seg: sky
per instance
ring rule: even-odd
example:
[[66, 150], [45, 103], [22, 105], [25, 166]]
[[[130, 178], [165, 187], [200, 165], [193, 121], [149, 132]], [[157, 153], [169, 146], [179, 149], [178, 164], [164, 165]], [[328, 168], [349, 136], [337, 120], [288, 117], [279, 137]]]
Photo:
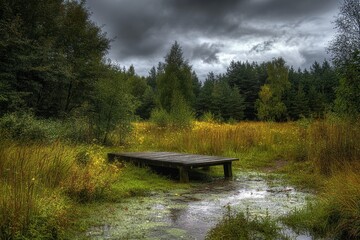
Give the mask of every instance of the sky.
[[326, 48], [336, 33], [333, 22], [338, 12], [340, 0], [100, 0], [87, 0], [87, 7], [92, 14], [91, 19], [107, 33], [107, 37], [112, 39], [111, 46], [107, 56], [114, 63], [127, 68], [133, 64], [138, 75], [147, 76], [150, 69], [162, 61], [176, 40], [182, 48], [185, 57], [196, 72], [200, 80], [204, 80], [210, 71], [216, 74], [225, 73], [231, 61], [255, 61], [259, 63], [283, 56], [288, 66], [296, 68], [308, 68], [316, 61], [321, 62], [325, 59], [332, 59], [327, 53]]

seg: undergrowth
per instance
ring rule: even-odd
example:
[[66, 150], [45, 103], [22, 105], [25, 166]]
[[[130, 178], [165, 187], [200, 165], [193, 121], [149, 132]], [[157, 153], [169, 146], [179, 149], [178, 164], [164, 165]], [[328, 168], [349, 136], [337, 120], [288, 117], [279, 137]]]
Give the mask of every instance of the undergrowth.
[[230, 209], [229, 205], [226, 212], [224, 214], [222, 220], [213, 228], [207, 233], [206, 240], [249, 240], [262, 239], [266, 240], [279, 239], [287, 239], [287, 237], [282, 234], [280, 229], [275, 221], [268, 216], [262, 217], [251, 217], [248, 213], [236, 212]]

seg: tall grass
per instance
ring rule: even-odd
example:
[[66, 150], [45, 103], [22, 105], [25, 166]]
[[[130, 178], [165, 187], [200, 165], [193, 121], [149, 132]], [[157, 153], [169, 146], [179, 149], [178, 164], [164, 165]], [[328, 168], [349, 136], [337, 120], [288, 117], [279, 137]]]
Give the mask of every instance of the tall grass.
[[353, 163], [360, 162], [360, 142], [358, 138], [360, 135], [360, 125], [358, 122], [336, 121], [322, 121], [320, 122], [316, 122], [312, 124], [309, 130], [309, 137], [310, 139], [308, 148], [309, 160], [315, 163], [313, 164], [319, 172], [326, 175], [330, 175], [342, 169], [343, 167]]
[[285, 223], [299, 231], [309, 231], [316, 236], [334, 239], [360, 239], [360, 179], [359, 177], [360, 165], [354, 166], [343, 168], [344, 170], [333, 175], [329, 180], [319, 197], [314, 203], [310, 203], [306, 208], [299, 211], [295, 211], [284, 219]]
[[[59, 144], [55, 144], [49, 147], [41, 147], [37, 145], [28, 146], [24, 145], [17, 145], [9, 143], [2, 143], [0, 150], [0, 226], [0, 238], [8, 239], [14, 239], [18, 236], [26, 236], [33, 237], [32, 234], [36, 230], [31, 227], [35, 222], [42, 227], [42, 235], [55, 234], [62, 229], [59, 225], [47, 224], [54, 221], [53, 216], [62, 215], [67, 206], [60, 203], [65, 201], [55, 189], [60, 185], [61, 181], [67, 177], [72, 163], [70, 159], [72, 153], [64, 150]], [[57, 207], [48, 212], [44, 212], [42, 204], [46, 198], [48, 205], [61, 204]]]
[[0, 149], [0, 239], [29, 239], [38, 238], [55, 239], [62, 235], [71, 215], [71, 207], [74, 202], [71, 198], [77, 201], [88, 201], [99, 197], [114, 179], [118, 170], [115, 166], [111, 166], [105, 163], [105, 159], [90, 153], [90, 161], [84, 165], [76, 160], [77, 149], [58, 143], [54, 143], [50, 145], [36, 144], [18, 144], [6, 142], [1, 142]]
[[161, 128], [149, 123], [136, 123], [131, 142], [131, 146], [134, 146], [139, 149], [150, 149], [189, 152], [204, 154], [222, 154], [230, 152], [241, 152], [249, 150], [255, 147], [261, 150], [281, 149], [284, 145], [295, 144], [299, 141], [298, 133], [299, 129], [295, 123], [273, 123], [245, 122], [234, 124], [222, 124], [202, 122], [194, 122], [192, 129], [183, 129]]
[[348, 163], [359, 162], [360, 156], [360, 141], [357, 140], [360, 135], [360, 124], [351, 122], [323, 120], [311, 122], [285, 123], [243, 122], [235, 124], [221, 124], [205, 122], [194, 122], [192, 128], [178, 129], [159, 127], [150, 123], [136, 123], [130, 142], [130, 146], [137, 150], [160, 150], [186, 152], [217, 155], [228, 154], [242, 154], [252, 150], [275, 153], [279, 159], [292, 160], [299, 162], [309, 161], [318, 173], [329, 175], [339, 170]]

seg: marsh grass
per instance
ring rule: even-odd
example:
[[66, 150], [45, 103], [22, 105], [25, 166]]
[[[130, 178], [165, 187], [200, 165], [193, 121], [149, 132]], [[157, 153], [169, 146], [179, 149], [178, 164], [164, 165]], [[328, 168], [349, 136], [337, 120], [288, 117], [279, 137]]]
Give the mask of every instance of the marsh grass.
[[18, 144], [10, 142], [2, 142], [0, 150], [0, 239], [29, 239], [38, 238], [55, 239], [64, 234], [64, 230], [69, 224], [72, 213], [72, 206], [79, 202], [90, 201], [105, 196], [104, 192], [117, 177], [118, 167], [104, 163], [105, 159], [90, 152], [90, 161], [85, 165], [79, 164], [76, 160], [76, 154], [78, 150], [74, 147], [64, 145], [58, 142], [48, 145], [40, 144]]
[[[59, 233], [63, 227], [58, 224], [53, 224], [62, 222], [61, 215], [62, 217], [68, 206], [65, 202], [65, 200], [57, 190], [62, 180], [68, 176], [68, 172], [71, 166], [71, 152], [67, 152], [58, 143], [45, 148], [38, 145], [18, 145], [11, 143], [2, 143], [0, 151], [0, 192], [0, 223], [1, 227], [0, 232], [1, 239], [15, 239], [20, 236], [35, 237], [36, 234], [53, 236]], [[54, 206], [49, 209], [43, 207], [44, 201], [49, 206]]]
[[236, 240], [241, 239], [245, 240], [258, 239], [269, 239], [267, 240], [276, 239], [286, 239], [288, 238], [281, 233], [280, 228], [275, 221], [268, 216], [262, 217], [253, 217], [249, 215], [249, 213], [236, 212], [232, 210], [228, 206], [227, 212], [223, 216], [222, 220], [213, 228], [210, 230], [206, 236], [206, 240]]
[[357, 122], [341, 121], [322, 121], [313, 123], [309, 129], [309, 143], [308, 150], [309, 160], [313, 162], [316, 170], [322, 174], [329, 175], [340, 171], [350, 163], [355, 163], [360, 161], [360, 141], [357, 139], [360, 134], [360, 124]]
[[310, 231], [315, 236], [339, 239], [359, 239], [360, 235], [360, 190], [359, 165], [355, 166], [348, 166], [346, 171], [339, 172], [330, 178], [319, 197], [315, 202], [310, 202], [306, 208], [301, 210], [295, 210], [288, 216], [283, 219], [284, 222], [295, 229], [300, 232]]
[[[275, 170], [285, 176], [298, 186], [318, 190], [321, 199], [304, 210], [299, 210], [284, 220], [300, 229], [306, 229], [323, 235], [329, 232], [337, 236], [356, 239], [359, 235], [359, 214], [360, 184], [358, 174], [359, 170], [360, 144], [358, 137], [360, 133], [360, 127], [358, 123], [334, 120], [319, 121], [292, 123], [245, 122], [230, 124], [221, 124], [214, 122], [195, 122], [189, 127], [184, 128], [160, 127], [151, 123], [134, 123], [134, 129], [124, 146], [111, 149], [92, 145], [72, 146], [53, 140], [51, 144], [21, 141], [17, 143], [3, 140], [0, 145], [0, 239], [61, 238], [65, 233], [66, 226], [71, 224], [71, 214], [75, 211], [73, 207], [85, 202], [102, 201], [115, 202], [127, 197], [149, 194], [154, 191], [166, 191], [173, 188], [186, 188], [190, 186], [177, 183], [165, 177], [155, 174], [149, 169], [140, 169], [127, 164], [110, 165], [106, 163], [105, 153], [112, 151], [170, 151], [238, 157], [240, 161], [234, 163], [234, 170]], [[242, 214], [230, 216], [234, 221], [243, 224], [251, 229], [254, 225]], [[222, 176], [222, 168], [215, 168], [209, 172], [213, 176]], [[301, 221], [313, 216], [313, 221]]]
[[[265, 170], [273, 168], [292, 184], [300, 188], [314, 190], [319, 193], [319, 200], [302, 210], [297, 210], [284, 221], [300, 230], [309, 231], [316, 235], [324, 237], [337, 237], [343, 239], [356, 239], [360, 237], [359, 231], [360, 201], [359, 163], [360, 159], [360, 142], [358, 138], [360, 134], [360, 126], [358, 122], [334, 119], [289, 123], [243, 122], [235, 124], [219, 124], [215, 122], [195, 122], [192, 128], [184, 130], [158, 127], [148, 123], [136, 123], [131, 145], [131, 150], [144, 150], [173, 151], [237, 157], [241, 160], [234, 163], [234, 168], [244, 170]], [[244, 217], [239, 214], [239, 219], [234, 218], [230, 221], [225, 220], [217, 228], [240, 230], [245, 223], [240, 221]], [[275, 165], [280, 162], [286, 162], [277, 169]]]

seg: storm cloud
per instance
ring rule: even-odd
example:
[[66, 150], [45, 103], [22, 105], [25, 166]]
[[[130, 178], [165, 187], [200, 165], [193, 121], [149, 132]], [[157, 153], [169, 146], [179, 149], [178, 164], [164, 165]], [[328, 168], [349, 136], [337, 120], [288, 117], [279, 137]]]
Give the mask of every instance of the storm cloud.
[[108, 57], [123, 66], [134, 65], [139, 74], [146, 75], [149, 69], [163, 59], [173, 42], [178, 41], [183, 48], [184, 54], [200, 77], [205, 76], [208, 71], [224, 72], [230, 61], [256, 61], [260, 62], [270, 60], [275, 57], [284, 57], [288, 64], [296, 67], [308, 67], [314, 61], [321, 61], [327, 56], [325, 49], [334, 34], [332, 23], [337, 12], [338, 0], [308, 0], [298, 1], [276, 0], [136, 0], [87, 0], [87, 6], [92, 13], [92, 19], [107, 32], [108, 37], [113, 39]]

